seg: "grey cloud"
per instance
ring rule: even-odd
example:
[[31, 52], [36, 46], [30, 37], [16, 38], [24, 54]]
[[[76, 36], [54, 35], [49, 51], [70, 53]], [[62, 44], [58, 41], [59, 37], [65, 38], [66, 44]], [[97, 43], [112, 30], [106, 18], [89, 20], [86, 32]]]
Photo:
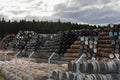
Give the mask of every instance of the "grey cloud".
[[29, 9], [41, 9], [43, 8], [38, 8], [43, 4], [45, 4], [41, 1], [38, 2], [30, 6]]
[[0, 11], [2, 11], [4, 8], [5, 7], [0, 7]]
[[34, 20], [32, 19], [36, 20], [40, 20], [41, 19], [37, 16], [34, 16], [28, 15], [24, 17], [24, 19], [29, 20]]
[[[104, 4], [110, 3], [110, 0], [106, 0], [105, 2], [105, 0], [101, 0], [97, 1], [98, 0], [92, 0], [90, 3], [90, 0], [85, 0], [87, 1], [83, 0], [74, 0], [73, 3], [70, 4], [74, 4], [68, 7], [66, 4], [60, 4], [56, 5], [54, 9], [55, 13], [53, 16], [56, 16], [61, 18], [62, 19], [68, 20], [67, 19], [69, 20], [67, 21], [72, 20], [70, 21], [83, 22], [93, 24], [107, 24], [112, 22], [113, 23], [118, 22], [120, 19], [119, 20], [120, 16], [120, 14], [119, 16], [120, 12], [119, 11], [115, 11], [111, 9], [112, 8], [107, 6]], [[99, 3], [104, 5], [105, 6], [99, 9], [95, 7], [93, 7], [90, 6], [92, 5], [95, 3], [98, 3], [99, 1]], [[84, 10], [80, 10], [84, 7], [87, 6], [89, 6], [92, 8], [90, 8]], [[79, 6], [78, 8], [78, 3], [79, 4], [82, 4], [80, 5]], [[92, 1], [93, 1], [95, 2], [92, 3]], [[75, 5], [76, 3], [77, 7]]]
[[12, 11], [8, 11], [14, 14], [15, 15], [24, 14], [25, 13], [29, 13], [31, 11], [21, 10], [17, 11], [19, 10], [10, 10]]
[[28, 15], [24, 17], [24, 19], [29, 20], [30, 20], [30, 21], [34, 19], [34, 20], [47, 21], [58, 21], [59, 18], [48, 16], [41, 17], [39, 16], [34, 16]]
[[30, 3], [35, 0], [27, 0], [25, 2]]
[[3, 14], [0, 14], [0, 19], [5, 18], [3, 19], [8, 20], [8, 16]]
[[40, 6], [44, 3], [41, 1], [38, 2], [34, 5], [39, 6]]

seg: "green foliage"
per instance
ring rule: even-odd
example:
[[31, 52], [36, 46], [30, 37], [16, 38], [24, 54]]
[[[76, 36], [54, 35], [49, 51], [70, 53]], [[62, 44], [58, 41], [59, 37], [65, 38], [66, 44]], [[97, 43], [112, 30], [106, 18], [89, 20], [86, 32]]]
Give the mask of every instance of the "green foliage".
[[36, 31], [38, 33], [43, 33], [41, 34], [45, 33], [43, 34], [52, 33], [57, 33], [59, 31], [71, 30], [76, 29], [93, 29], [98, 28], [94, 25], [95, 26], [89, 25], [83, 24], [83, 25], [75, 23], [65, 22], [61, 22], [59, 19], [58, 22], [54, 22], [42, 21], [34, 21], [36, 20], [30, 21], [22, 20], [18, 22], [16, 21], [12, 21], [8, 20], [10, 21], [6, 21], [3, 19], [1, 20], [0, 21], [0, 37], [4, 37], [6, 34], [10, 34], [14, 33], [15, 35], [18, 31], [22, 30], [20, 31], [29, 30]]

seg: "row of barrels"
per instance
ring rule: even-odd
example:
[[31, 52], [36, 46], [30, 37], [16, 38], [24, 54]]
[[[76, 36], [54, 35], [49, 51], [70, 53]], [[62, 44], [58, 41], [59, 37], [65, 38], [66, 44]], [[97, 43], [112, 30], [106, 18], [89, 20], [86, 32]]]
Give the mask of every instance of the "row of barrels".
[[[119, 74], [79, 74], [78, 77], [79, 80], [119, 80], [120, 79]], [[52, 74], [53, 76], [53, 80], [77, 80], [77, 76], [76, 73], [69, 72], [62, 70], [55, 70], [55, 72], [54, 70]]]
[[104, 31], [107, 32], [111, 29], [114, 31], [120, 31], [120, 25], [118, 24], [109, 24], [108, 26], [104, 28]]
[[[119, 73], [119, 66], [120, 66], [118, 61], [117, 60], [103, 61], [99, 61], [95, 60], [97, 61], [87, 60], [89, 61], [84, 61], [79, 63], [79, 68], [80, 72], [84, 73], [88, 73], [92, 74], [90, 73], [97, 74], [102, 74], [115, 73]], [[74, 72], [76, 71], [76, 62], [74, 61], [70, 61], [68, 64], [68, 70]]]
[[14, 34], [11, 34], [6, 36], [0, 41], [0, 49], [8, 49], [9, 45], [10, 47], [11, 42], [11, 40], [12, 42], [15, 36]]
[[108, 35], [113, 38], [115, 36], [119, 36], [120, 34], [120, 32], [118, 31], [113, 31], [113, 29], [110, 30], [106, 32], [102, 32], [100, 35], [100, 36], [104, 36]]
[[[64, 52], [65, 54], [70, 52], [67, 52], [68, 50], [66, 50], [66, 49], [68, 49], [68, 48], [74, 48], [75, 49], [75, 47], [76, 47], [76, 49], [80, 48], [78, 45], [80, 45], [79, 43], [84, 42], [83, 44], [89, 45], [89, 44], [93, 44], [94, 43], [93, 40], [96, 40], [98, 38], [94, 36], [98, 36], [99, 31], [98, 30], [72, 30], [72, 31], [68, 31], [68, 32], [63, 33], [63, 36], [62, 39], [63, 41], [60, 43], [62, 48], [64, 48], [64, 46], [68, 46], [68, 47], [66, 47], [66, 48]], [[74, 43], [74, 45], [77, 45], [77, 47], [72, 45], [72, 46], [69, 46]], [[75, 51], [74, 49], [73, 51], [75, 51], [74, 53], [78, 51]], [[89, 37], [90, 35], [91, 37]], [[83, 36], [81, 37], [81, 36]], [[80, 42], [79, 41], [80, 41]], [[96, 43], [96, 42], [95, 43]], [[71, 50], [72, 51], [72, 50]]]
[[103, 30], [100, 34], [98, 38], [99, 38], [97, 48], [98, 46], [97, 51], [98, 49], [97, 56], [99, 57], [114, 58], [115, 58], [115, 55], [113, 54], [117, 53], [118, 58], [119, 56], [119, 54], [120, 50], [119, 52], [120, 46], [119, 42], [120, 44], [120, 33], [119, 28], [120, 30], [119, 25], [113, 25], [111, 24], [109, 25], [105, 28]]
[[[51, 37], [51, 39], [46, 39], [46, 40], [44, 45], [40, 47], [39, 52], [53, 52], [59, 49], [60, 45], [61, 34], [59, 33], [57, 34], [56, 35]], [[59, 36], [58, 37], [58, 35], [59, 35]]]

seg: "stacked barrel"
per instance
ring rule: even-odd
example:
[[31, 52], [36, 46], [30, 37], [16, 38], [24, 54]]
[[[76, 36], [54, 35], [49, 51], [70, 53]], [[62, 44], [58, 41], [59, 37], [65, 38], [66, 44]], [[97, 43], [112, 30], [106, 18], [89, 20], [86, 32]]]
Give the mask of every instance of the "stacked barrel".
[[79, 34], [79, 30], [71, 30], [73, 31], [69, 31], [59, 32], [56, 34], [50, 36], [50, 39], [47, 39], [44, 45], [40, 47], [40, 48], [39, 52], [42, 53], [43, 52], [44, 53], [48, 52], [46, 53], [50, 52], [52, 53], [53, 52], [59, 53], [58, 54], [59, 56], [63, 56], [63, 55], [70, 46], [72, 43], [73, 45], [73, 43], [77, 38]]
[[115, 58], [114, 54], [115, 54], [119, 57], [120, 50], [119, 52], [120, 48], [120, 25], [113, 25], [111, 24], [109, 25], [103, 29], [104, 30], [100, 33], [98, 43], [98, 51], [97, 55], [100, 59], [107, 58]]
[[[59, 49], [60, 43], [60, 35], [58, 34], [49, 34], [51, 35], [47, 35], [45, 42], [45, 44], [41, 46], [40, 45], [40, 50], [38, 51], [43, 52], [53, 52]], [[48, 39], [48, 37], [49, 37], [49, 38]]]
[[11, 44], [11, 43], [14, 39], [15, 35], [13, 34], [11, 34], [6, 36], [1, 40], [0, 45], [0, 49], [7, 50], [5, 49], [9, 49], [8, 48]]
[[64, 31], [62, 34], [62, 36], [60, 42], [60, 44], [59, 53], [62, 57], [64, 54], [71, 45], [72, 44], [73, 44], [75, 40], [77, 40], [78, 35], [79, 37], [80, 31], [80, 30], [73, 30], [69, 31]]
[[60, 39], [60, 35], [56, 34], [43, 34], [44, 36], [44, 40], [45, 40], [44, 44], [41, 45], [39, 49], [33, 56], [33, 57], [37, 59], [38, 58], [44, 59], [48, 59], [52, 53], [59, 49], [59, 47], [60, 43], [59, 45]]
[[64, 53], [64, 57], [63, 55], [62, 59], [74, 59], [79, 58], [82, 53], [86, 54], [87, 58], [96, 57], [97, 49], [97, 43], [99, 31], [97, 30], [81, 30], [80, 34], [79, 35], [77, 40], [75, 41], [74, 42], [70, 47], [71, 48], [67, 49], [66, 53]]
[[17, 33], [16, 37], [13, 42], [11, 48], [13, 48], [15, 50], [22, 50], [27, 51], [31, 50], [34, 51], [38, 49], [39, 49], [40, 43], [40, 37], [36, 32], [32, 31], [21, 31], [23, 32], [18, 32], [18, 35]]
[[[57, 70], [53, 71], [53, 80], [120, 80], [119, 73], [120, 66], [118, 61], [116, 60], [100, 60], [102, 61], [94, 60], [89, 60], [85, 61], [82, 61], [78, 63], [79, 67], [79, 71], [80, 71], [77, 76], [76, 69], [77, 71], [76, 66], [77, 66], [75, 61], [72, 61], [68, 63], [68, 70]], [[76, 78], [78, 77], [79, 79]]]

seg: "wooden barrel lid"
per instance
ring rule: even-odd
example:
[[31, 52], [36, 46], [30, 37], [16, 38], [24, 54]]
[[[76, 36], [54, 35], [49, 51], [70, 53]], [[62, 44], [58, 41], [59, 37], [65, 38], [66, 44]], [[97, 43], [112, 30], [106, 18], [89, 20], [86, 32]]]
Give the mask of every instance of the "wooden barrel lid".
[[97, 45], [97, 41], [94, 41], [94, 44]]
[[62, 80], [69, 80], [69, 73], [68, 72], [64, 72], [63, 75]]
[[54, 70], [52, 74], [53, 75], [53, 79], [56, 80], [58, 79], [58, 70]]
[[115, 44], [115, 40], [113, 40], [112, 39], [111, 44]]
[[119, 49], [115, 49], [115, 53], [119, 53]]
[[97, 49], [95, 47], [93, 50], [94, 53], [97, 53]]
[[120, 40], [120, 36], [118, 36], [119, 41]]
[[90, 43], [89, 48], [93, 48], [93, 44], [92, 46]]
[[97, 41], [98, 40], [98, 36], [96, 36], [95, 38], [94, 36], [94, 41]]
[[109, 36], [113, 36], [113, 32], [111, 30], [109, 33]]
[[83, 41], [84, 41], [84, 37], [81, 37], [80, 40]]
[[118, 36], [118, 32], [114, 32], [114, 36]]
[[87, 41], [89, 40], [89, 37], [84, 37], [84, 40]]
[[83, 45], [80, 45], [80, 49], [83, 49]]
[[113, 59], [114, 58], [114, 54], [110, 53], [112, 54], [109, 54], [109, 58]]
[[90, 39], [89, 44], [93, 44], [93, 41], [91, 40]]
[[85, 41], [85, 45], [88, 45], [88, 41]]

